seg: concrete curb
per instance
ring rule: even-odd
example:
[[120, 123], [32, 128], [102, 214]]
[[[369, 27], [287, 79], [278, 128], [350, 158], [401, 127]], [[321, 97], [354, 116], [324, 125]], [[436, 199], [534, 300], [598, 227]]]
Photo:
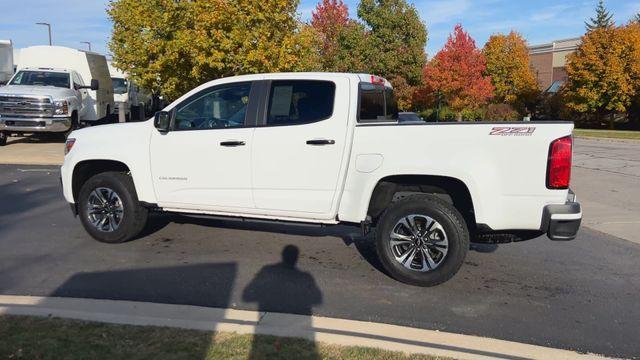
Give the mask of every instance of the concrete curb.
[[125, 301], [70, 298], [0, 295], [0, 315], [16, 315], [49, 316], [99, 322], [135, 325], [162, 326], [211, 331], [233, 332], [243, 334], [260, 334], [304, 338], [315, 341], [339, 345], [372, 347], [401, 352], [426, 354], [464, 359], [604, 359], [600, 356], [494, 339], [376, 323], [322, 317], [191, 306]]

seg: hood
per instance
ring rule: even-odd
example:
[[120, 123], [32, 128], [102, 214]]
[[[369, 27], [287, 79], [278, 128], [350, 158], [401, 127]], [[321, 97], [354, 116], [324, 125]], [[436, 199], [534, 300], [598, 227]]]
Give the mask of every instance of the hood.
[[55, 99], [61, 97], [68, 96], [74, 92], [70, 89], [62, 88], [50, 86], [39, 86], [17, 85], [8, 85], [0, 88], [0, 94], [21, 95], [51, 96]]
[[115, 94], [114, 92], [114, 101], [117, 102], [129, 102], [129, 100], [128, 93], [122, 94]]

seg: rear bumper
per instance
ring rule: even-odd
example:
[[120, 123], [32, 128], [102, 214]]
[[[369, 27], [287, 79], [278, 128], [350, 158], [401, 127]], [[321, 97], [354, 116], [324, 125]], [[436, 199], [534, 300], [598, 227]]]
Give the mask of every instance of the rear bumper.
[[33, 118], [11, 117], [4, 117], [4, 116], [0, 118], [0, 131], [19, 132], [23, 133], [40, 132], [64, 132], [69, 130], [71, 126], [71, 117], [49, 118]]
[[565, 204], [558, 204], [548, 205], [544, 207], [542, 221], [541, 230], [546, 233], [551, 240], [571, 240], [575, 239], [581, 223], [582, 217], [582, 212], [581, 205], [576, 201], [575, 194], [570, 190]]

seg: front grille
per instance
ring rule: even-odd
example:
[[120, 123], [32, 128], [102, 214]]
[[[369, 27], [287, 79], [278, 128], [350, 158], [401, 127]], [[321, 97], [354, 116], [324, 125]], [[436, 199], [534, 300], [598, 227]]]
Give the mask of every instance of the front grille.
[[14, 121], [7, 121], [5, 122], [7, 126], [26, 127], [35, 127], [33, 126], [40, 127], [45, 127], [47, 122], [43, 121], [22, 121], [16, 120]]
[[50, 98], [49, 97], [21, 95], [14, 96], [10, 95], [0, 95], [0, 115], [7, 116], [51, 117], [54, 113], [54, 108]]

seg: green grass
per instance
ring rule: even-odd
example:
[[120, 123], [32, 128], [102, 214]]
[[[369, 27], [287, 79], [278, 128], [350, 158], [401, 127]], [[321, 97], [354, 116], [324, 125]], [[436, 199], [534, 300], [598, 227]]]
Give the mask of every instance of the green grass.
[[640, 131], [613, 130], [605, 130], [583, 129], [573, 129], [574, 136], [581, 137], [591, 137], [604, 138], [627, 139], [636, 139], [640, 140]]
[[407, 355], [400, 353], [368, 348], [336, 346], [299, 339], [266, 336], [240, 335], [232, 333], [210, 332], [159, 327], [119, 325], [59, 319], [16, 316], [0, 316], [0, 359], [173, 359], [347, 359], [401, 359], [430, 360], [443, 358], [420, 355]]

